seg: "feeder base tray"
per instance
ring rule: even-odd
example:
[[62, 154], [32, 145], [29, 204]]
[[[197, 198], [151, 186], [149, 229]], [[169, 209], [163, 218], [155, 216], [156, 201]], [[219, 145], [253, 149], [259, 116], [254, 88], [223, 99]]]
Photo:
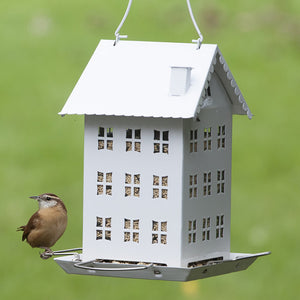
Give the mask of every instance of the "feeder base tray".
[[264, 252], [262, 253], [252, 254], [234, 253], [230, 253], [230, 259], [226, 260], [211, 260], [200, 266], [184, 268], [163, 266], [152, 264], [131, 264], [107, 263], [97, 259], [92, 261], [84, 262], [80, 261], [80, 256], [76, 255], [72, 255], [63, 257], [55, 258], [55, 260], [68, 274], [91, 275], [113, 277], [120, 277], [127, 278], [160, 280], [175, 281], [188, 281], [210, 277], [244, 270], [248, 268], [258, 257], [270, 254], [270, 252]]

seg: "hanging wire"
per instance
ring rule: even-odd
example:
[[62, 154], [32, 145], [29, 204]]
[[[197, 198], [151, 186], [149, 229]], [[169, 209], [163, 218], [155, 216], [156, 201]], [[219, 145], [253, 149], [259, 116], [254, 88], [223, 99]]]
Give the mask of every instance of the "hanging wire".
[[194, 17], [190, 2], [190, 0], [187, 0], [187, 4], [189, 11], [189, 13], [195, 28], [199, 36], [200, 37], [196, 40], [193, 40], [191, 41], [197, 43], [197, 49], [200, 49], [201, 45], [203, 41], [203, 37], [198, 26]]
[[127, 7], [127, 8], [123, 17], [120, 23], [115, 32], [115, 36], [116, 38], [114, 43], [114, 47], [116, 45], [121, 38], [126, 38], [129, 36], [125, 35], [120, 35], [119, 32], [121, 29], [129, 13], [131, 7], [132, 1], [133, 0], [129, 0]]
[[[114, 46], [116, 45], [121, 38], [126, 38], [129, 36], [125, 35], [120, 35], [120, 31], [129, 13], [132, 3], [133, 0], [129, 0], [125, 13], [120, 23], [115, 32], [115, 39]], [[192, 40], [192, 42], [197, 43], [197, 49], [200, 49], [201, 45], [203, 41], [203, 37], [198, 26], [194, 17], [190, 2], [190, 0], [186, 0], [190, 16], [192, 20], [194, 26], [199, 36], [200, 37], [196, 40]]]

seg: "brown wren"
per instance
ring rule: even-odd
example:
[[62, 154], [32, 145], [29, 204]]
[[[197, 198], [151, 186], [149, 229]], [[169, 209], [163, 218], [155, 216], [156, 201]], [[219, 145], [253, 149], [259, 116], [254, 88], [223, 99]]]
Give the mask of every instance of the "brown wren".
[[46, 250], [40, 254], [40, 258], [46, 259], [53, 255], [53, 251], [50, 249], [57, 241], [61, 237], [65, 230], [67, 225], [67, 211], [65, 206], [63, 202], [57, 195], [50, 193], [45, 193], [38, 196], [34, 196], [28, 197], [38, 201], [39, 207], [38, 211], [33, 214], [25, 226], [20, 226], [16, 231], [23, 231], [22, 240], [23, 241], [26, 239], [30, 246], [34, 248], [40, 248]]

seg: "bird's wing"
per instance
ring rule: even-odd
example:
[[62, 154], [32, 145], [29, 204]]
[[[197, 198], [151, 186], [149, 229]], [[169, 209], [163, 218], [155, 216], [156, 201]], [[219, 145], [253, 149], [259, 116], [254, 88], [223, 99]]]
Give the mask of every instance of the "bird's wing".
[[28, 236], [33, 229], [35, 229], [40, 222], [40, 216], [38, 212], [38, 211], [32, 215], [27, 224], [28, 225], [22, 226], [20, 227], [25, 229], [22, 230], [24, 231], [22, 237], [22, 241], [24, 241]]

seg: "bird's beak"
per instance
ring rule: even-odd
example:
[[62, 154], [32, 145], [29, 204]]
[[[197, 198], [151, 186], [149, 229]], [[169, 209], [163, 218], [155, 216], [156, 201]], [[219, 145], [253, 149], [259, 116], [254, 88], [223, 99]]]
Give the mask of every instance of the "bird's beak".
[[40, 196], [30, 196], [29, 198], [37, 200], [39, 197]]

